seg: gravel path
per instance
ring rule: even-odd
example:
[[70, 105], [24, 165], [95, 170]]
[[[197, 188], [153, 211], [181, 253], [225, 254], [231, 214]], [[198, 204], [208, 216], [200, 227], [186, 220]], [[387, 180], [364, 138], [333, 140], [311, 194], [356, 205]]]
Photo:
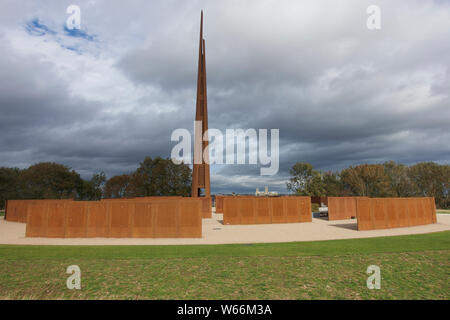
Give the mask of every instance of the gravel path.
[[450, 230], [450, 214], [437, 214], [438, 223], [431, 225], [391, 229], [367, 231], [356, 231], [356, 220], [329, 221], [321, 219], [315, 219], [310, 223], [279, 224], [265, 225], [249, 225], [231, 226], [222, 224], [222, 215], [213, 213], [213, 219], [203, 219], [203, 239], [110, 239], [102, 238], [80, 239], [25, 238], [26, 224], [10, 222], [0, 219], [0, 244], [35, 245], [171, 245], [194, 244], [220, 244], [243, 243], [263, 243], [309, 241], [374, 237], [429, 233]]

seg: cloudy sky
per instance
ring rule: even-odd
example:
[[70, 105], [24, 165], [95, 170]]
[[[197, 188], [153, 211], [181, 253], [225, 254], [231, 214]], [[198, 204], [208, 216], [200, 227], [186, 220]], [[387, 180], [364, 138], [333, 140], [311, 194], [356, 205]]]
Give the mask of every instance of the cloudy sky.
[[[208, 80], [209, 128], [280, 129], [280, 170], [276, 176], [261, 177], [257, 166], [241, 165], [215, 165], [212, 169], [212, 192], [253, 192], [258, 187], [284, 192], [289, 169], [296, 161], [309, 162], [320, 170], [337, 170], [352, 164], [382, 162], [390, 159], [409, 164], [422, 161], [450, 162], [450, 1], [405, 0], [401, 1], [233, 0], [181, 1], [61, 0], [55, 1], [1, 0], [0, 8], [0, 166], [24, 168], [36, 162], [51, 161], [66, 164], [88, 179], [95, 172], [105, 171], [108, 176], [134, 171], [146, 155], [169, 157], [174, 143], [170, 141], [172, 131], [180, 127], [193, 131], [200, 10], [204, 9]], [[72, 3], [81, 7], [81, 30], [68, 30], [66, 8]], [[374, 4], [381, 8], [381, 30], [369, 30], [366, 25], [368, 6]]]

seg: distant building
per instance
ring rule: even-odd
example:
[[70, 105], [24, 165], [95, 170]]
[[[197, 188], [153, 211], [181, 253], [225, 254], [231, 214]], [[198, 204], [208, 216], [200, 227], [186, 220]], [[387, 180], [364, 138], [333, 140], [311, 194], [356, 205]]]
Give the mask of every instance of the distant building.
[[259, 192], [259, 188], [256, 188], [255, 196], [277, 196], [279, 195], [278, 192], [269, 192], [268, 187], [267, 185], [264, 192], [260, 191]]

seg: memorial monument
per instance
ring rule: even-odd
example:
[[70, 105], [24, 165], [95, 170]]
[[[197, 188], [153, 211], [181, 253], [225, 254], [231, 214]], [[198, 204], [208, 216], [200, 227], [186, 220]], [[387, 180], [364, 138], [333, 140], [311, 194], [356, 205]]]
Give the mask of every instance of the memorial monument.
[[198, 197], [203, 196], [209, 198], [210, 196], [210, 176], [209, 155], [206, 151], [204, 155], [205, 148], [208, 146], [208, 138], [206, 133], [208, 129], [207, 93], [206, 74], [205, 45], [205, 40], [203, 37], [203, 11], [201, 12], [200, 33], [199, 49], [198, 72], [197, 88], [196, 109], [196, 115], [195, 117], [196, 125], [194, 137], [194, 158], [192, 182], [192, 197]]

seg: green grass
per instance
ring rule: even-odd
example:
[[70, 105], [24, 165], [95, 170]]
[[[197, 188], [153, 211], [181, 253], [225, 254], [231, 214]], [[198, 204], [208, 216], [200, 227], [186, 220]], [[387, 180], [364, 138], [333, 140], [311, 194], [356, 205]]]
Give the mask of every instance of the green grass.
[[[450, 231], [430, 234], [379, 238], [272, 244], [197, 246], [96, 246], [82, 247], [60, 246], [0, 246], [0, 299], [450, 299], [450, 293], [448, 280], [450, 255]], [[65, 272], [68, 265], [80, 265], [82, 276], [82, 290], [69, 291], [65, 285], [68, 276]], [[366, 286], [366, 268], [372, 264], [380, 266], [382, 275], [381, 290], [369, 290]]]
[[0, 210], [0, 217], [3, 217], [5, 215], [5, 211], [4, 210]]
[[437, 209], [437, 213], [440, 214], [450, 214], [450, 210], [441, 209]]

